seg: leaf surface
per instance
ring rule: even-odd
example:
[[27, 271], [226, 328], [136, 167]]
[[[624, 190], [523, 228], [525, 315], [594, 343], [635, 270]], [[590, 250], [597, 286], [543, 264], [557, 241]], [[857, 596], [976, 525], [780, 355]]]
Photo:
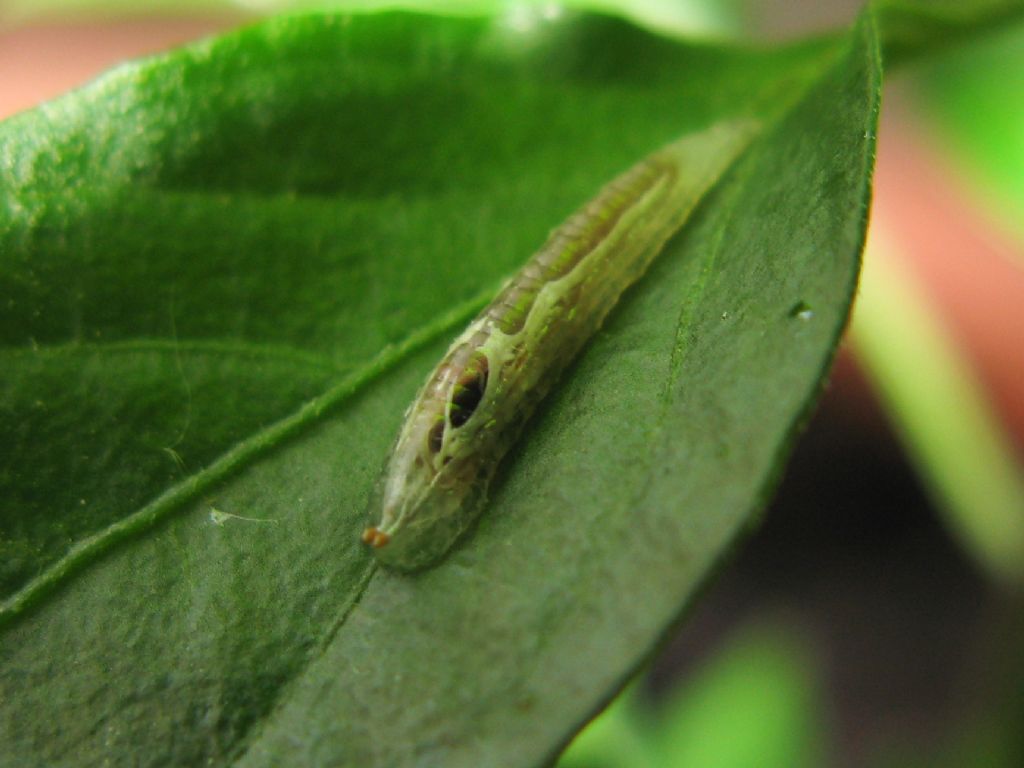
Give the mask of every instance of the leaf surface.
[[[0, 734], [7, 764], [90, 765], [110, 759], [141, 764], [534, 765], [547, 760], [647, 654], [765, 499], [796, 427], [815, 397], [848, 314], [865, 226], [879, 84], [877, 45], [869, 17], [844, 38], [767, 52], [670, 42], [606, 17], [568, 16], [509, 27], [506, 19], [382, 15], [284, 18], [114, 71], [87, 88], [1, 125], [0, 418], [2, 426], [0, 541], [5, 599], [0, 616]], [[681, 134], [730, 117], [756, 117], [765, 129], [588, 346], [503, 464], [478, 528], [440, 566], [412, 577], [380, 570], [358, 540], [367, 499], [410, 398], [461, 324], [561, 221], [616, 173]]]

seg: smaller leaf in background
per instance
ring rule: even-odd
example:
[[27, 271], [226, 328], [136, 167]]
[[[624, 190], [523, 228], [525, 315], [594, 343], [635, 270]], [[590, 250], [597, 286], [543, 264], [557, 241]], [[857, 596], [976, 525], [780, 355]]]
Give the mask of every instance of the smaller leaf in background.
[[1024, 577], [1024, 480], [1008, 439], [956, 346], [948, 339], [922, 293], [898, 261], [893, 246], [875, 223], [850, 333], [855, 351], [903, 442], [955, 535], [986, 570], [1004, 580], [1019, 581]]
[[569, 0], [567, 5], [618, 14], [652, 28], [692, 35], [733, 35], [740, 31], [748, 2], [744, 0]]
[[631, 687], [618, 696], [608, 708], [591, 722], [586, 727], [573, 741], [558, 763], [557, 768], [661, 768], [664, 764], [656, 743], [657, 727], [651, 720], [650, 714], [639, 700], [636, 688]]
[[563, 3], [543, 0], [407, 0], [399, 4], [391, 0], [6, 0], [0, 7], [0, 23], [71, 17], [78, 19], [94, 18], [222, 15], [234, 13], [268, 15], [287, 12], [338, 11], [360, 12], [391, 9], [400, 4], [403, 8], [428, 12], [473, 13], [491, 13], [497, 7], [507, 6], [511, 15], [520, 17], [529, 24], [530, 17], [539, 14], [549, 17], [567, 8], [614, 14], [651, 28], [686, 34], [729, 35], [739, 30], [746, 0], [567, 0]]
[[876, 0], [872, 5], [882, 38], [883, 56], [886, 67], [898, 66], [923, 56], [948, 50], [960, 43], [977, 38], [981, 34], [1002, 28], [1008, 23], [1020, 20], [1024, 14], [1024, 4], [1019, 0], [972, 0], [967, 3], [962, 0]]
[[998, 34], [947, 54], [926, 69], [915, 83], [918, 87], [917, 95], [927, 115], [932, 118], [944, 141], [944, 147], [983, 201], [985, 207], [993, 211], [1008, 230], [1024, 242], [1024, 141], [1024, 101], [1019, 97], [1024, 91], [1024, 24], [1016, 24]]
[[785, 625], [748, 626], [699, 674], [668, 703], [663, 720], [663, 747], [666, 758], [664, 765], [673, 767], [736, 768], [747, 766], [795, 768], [822, 764], [825, 727], [822, 716], [823, 708], [813, 656], [797, 633]]
[[815, 662], [798, 633], [780, 624], [755, 624], [746, 627], [677, 690], [656, 712], [649, 712], [631, 689], [583, 731], [563, 756], [558, 768], [643, 768], [654, 765], [663, 768], [741, 768], [747, 766], [790, 768], [823, 764], [825, 724]]

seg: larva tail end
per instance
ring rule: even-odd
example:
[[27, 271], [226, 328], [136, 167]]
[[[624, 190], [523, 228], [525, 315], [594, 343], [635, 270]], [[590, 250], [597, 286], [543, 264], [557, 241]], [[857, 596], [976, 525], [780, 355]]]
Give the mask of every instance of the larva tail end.
[[372, 547], [377, 548], [385, 546], [390, 540], [390, 536], [386, 533], [373, 526], [365, 528], [361, 535], [361, 540]]

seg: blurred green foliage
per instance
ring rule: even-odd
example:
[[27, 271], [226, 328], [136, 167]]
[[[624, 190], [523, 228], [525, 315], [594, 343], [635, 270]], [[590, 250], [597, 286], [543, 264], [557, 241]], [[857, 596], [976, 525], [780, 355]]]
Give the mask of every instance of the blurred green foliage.
[[849, 333], [853, 349], [911, 459], [946, 520], [948, 529], [974, 560], [994, 578], [1014, 587], [1024, 582], [1024, 473], [1014, 454], [1014, 447], [966, 357], [946, 332], [942, 319], [896, 256], [890, 238], [876, 226], [865, 258], [860, 294]]
[[110, 18], [194, 14], [234, 14], [248, 16], [288, 13], [321, 12], [358, 12], [401, 9], [469, 15], [492, 12], [496, 9], [544, 8], [604, 12], [628, 18], [653, 28], [696, 34], [720, 36], [737, 32], [741, 27], [747, 5], [745, 0], [565, 0], [558, 2], [551, 0], [6, 0], [0, 7], [0, 22], [23, 22], [33, 20], [106, 17]]
[[558, 768], [744, 768], [755, 765], [765, 768], [809, 768], [822, 765], [828, 724], [827, 707], [814, 658], [797, 633], [778, 623], [746, 626], [687, 677], [686, 682], [668, 693], [664, 700], [651, 704], [636, 686], [621, 696], [579, 736], [561, 759]]
[[1024, 24], [1009, 24], [997, 33], [955, 50], [923, 66], [912, 83], [918, 100], [944, 140], [944, 148], [958, 164], [958, 169], [975, 184], [975, 190], [987, 208], [997, 214], [1005, 227], [1024, 244], [1024, 97]]
[[[832, 730], [835, 713], [830, 705], [826, 670], [810, 639], [799, 627], [779, 618], [753, 619], [739, 627], [663, 696], [654, 701], [638, 680], [623, 693], [578, 736], [561, 757], [556, 768], [693, 768], [802, 768], [847, 763], [839, 757]], [[1024, 711], [1024, 624], [1013, 620], [999, 636], [998, 665], [992, 673], [1004, 677], [995, 697], [935, 738], [887, 736], [875, 742], [862, 764], [874, 768], [1018, 768], [1024, 760], [1024, 736], [1019, 728]]]

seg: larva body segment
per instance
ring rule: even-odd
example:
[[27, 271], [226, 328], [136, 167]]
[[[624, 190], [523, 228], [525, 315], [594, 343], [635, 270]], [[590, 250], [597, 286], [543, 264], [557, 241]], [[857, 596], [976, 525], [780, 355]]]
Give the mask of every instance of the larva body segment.
[[649, 156], [604, 187], [598, 195], [552, 232], [545, 244], [502, 289], [453, 344], [423, 386], [406, 415], [377, 497], [371, 502], [370, 523], [362, 535], [383, 563], [405, 571], [426, 567], [440, 559], [480, 513], [489, 481], [501, 460], [542, 398], [600, 325], [626, 288], [643, 274], [669, 238], [682, 227], [695, 206], [747, 144], [755, 131], [750, 121], [734, 121], [686, 136]]

